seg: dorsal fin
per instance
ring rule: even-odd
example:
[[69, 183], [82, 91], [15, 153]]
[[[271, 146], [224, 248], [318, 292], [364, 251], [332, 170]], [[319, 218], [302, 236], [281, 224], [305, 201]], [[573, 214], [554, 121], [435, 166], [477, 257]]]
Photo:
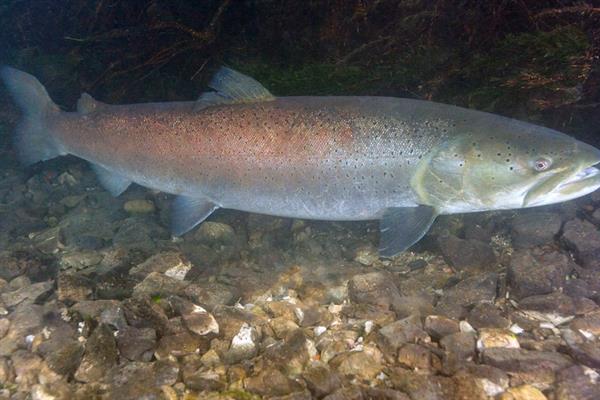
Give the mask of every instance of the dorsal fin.
[[199, 97], [198, 102], [201, 108], [212, 105], [221, 104], [230, 104], [247, 103], [271, 101], [276, 98], [263, 86], [259, 82], [252, 78], [226, 67], [222, 67], [213, 77], [208, 86], [217, 92], [205, 92]]
[[90, 95], [87, 93], [83, 93], [80, 97], [77, 103], [77, 112], [84, 114], [88, 114], [98, 109], [103, 103], [96, 100]]

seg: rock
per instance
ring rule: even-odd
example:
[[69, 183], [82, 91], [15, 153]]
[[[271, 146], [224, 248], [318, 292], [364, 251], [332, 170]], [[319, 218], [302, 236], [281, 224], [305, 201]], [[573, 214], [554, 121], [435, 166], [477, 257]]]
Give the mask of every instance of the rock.
[[240, 328], [238, 333], [233, 337], [228, 351], [225, 356], [228, 363], [234, 363], [254, 357], [257, 352], [257, 341], [259, 336], [256, 329], [246, 323], [243, 323]]
[[469, 313], [466, 320], [476, 329], [487, 328], [509, 328], [510, 322], [507, 318], [503, 317], [500, 310], [494, 305], [490, 303], [482, 303], [475, 306]]
[[92, 333], [88, 339], [85, 346], [85, 352], [82, 360], [74, 376], [77, 381], [84, 382], [95, 382], [101, 379], [111, 368], [117, 364], [118, 357], [118, 353], [116, 344], [112, 330], [105, 324], [100, 324]]
[[156, 331], [151, 328], [144, 328], [126, 327], [117, 332], [116, 339], [117, 345], [121, 356], [133, 361], [142, 361], [147, 362], [151, 360], [157, 345]]
[[151, 272], [145, 279], [134, 287], [133, 295], [137, 297], [156, 297], [154, 296], [166, 297], [170, 295], [178, 295], [183, 294], [185, 288], [188, 284], [187, 282], [183, 282], [179, 280], [157, 272]]
[[212, 370], [198, 370], [190, 374], [184, 374], [183, 381], [188, 389], [202, 392], [221, 391], [226, 388], [226, 382], [224, 382], [224, 378], [216, 372]]
[[556, 381], [556, 387], [555, 392], [556, 400], [596, 400], [600, 391], [600, 375], [595, 371], [584, 366], [576, 365], [557, 372]]
[[567, 280], [564, 286], [564, 293], [570, 297], [574, 298], [579, 297], [586, 297], [592, 299], [600, 299], [600, 285], [596, 285], [587, 281], [583, 279], [577, 278]]
[[479, 331], [479, 337], [477, 341], [477, 350], [482, 351], [485, 349], [497, 347], [508, 348], [519, 348], [520, 346], [516, 336], [510, 330], [504, 329], [496, 329], [484, 328]]
[[566, 246], [574, 252], [578, 263], [586, 268], [600, 268], [600, 233], [596, 227], [590, 222], [578, 219], [574, 219], [565, 223], [563, 230], [562, 239]]
[[595, 336], [600, 337], [600, 311], [593, 311], [584, 315], [576, 317], [569, 325], [572, 330], [577, 331], [583, 334], [589, 333]]
[[8, 290], [10, 291], [14, 291], [28, 287], [31, 285], [31, 281], [29, 277], [25, 275], [21, 275], [23, 276], [14, 277], [16, 278], [12, 279], [8, 285]]
[[408, 343], [399, 348], [397, 360], [399, 364], [408, 368], [415, 370], [428, 370], [432, 368], [432, 355], [430, 350], [420, 345]]
[[560, 292], [554, 292], [550, 294], [533, 296], [522, 299], [519, 303], [519, 307], [527, 316], [536, 320], [544, 321], [548, 321], [557, 326], [574, 318], [576, 310], [575, 305], [572, 299]]
[[0, 318], [0, 339], [1, 339], [6, 335], [8, 331], [10, 326], [10, 322], [8, 318]]
[[258, 373], [258, 374], [244, 379], [243, 384], [245, 389], [250, 392], [266, 397], [287, 395], [294, 392], [301, 391], [302, 387], [299, 383], [285, 376], [282, 372], [275, 368], [267, 367]]
[[446, 336], [440, 340], [440, 345], [445, 351], [443, 361], [443, 369], [448, 373], [456, 370], [467, 361], [473, 360], [476, 354], [476, 341], [475, 337], [472, 333], [458, 332]]
[[489, 398], [486, 392], [485, 386], [480, 379], [469, 375], [463, 374], [456, 374], [452, 379], [454, 383], [454, 393], [455, 399], [484, 400], [488, 400]]
[[314, 362], [305, 370], [302, 376], [312, 394], [317, 398], [321, 398], [341, 387], [342, 382], [338, 374], [330, 369], [326, 364], [319, 362]]
[[80, 364], [84, 351], [84, 346], [74, 338], [58, 333], [51, 336], [50, 340], [42, 343], [38, 351], [43, 355], [48, 367], [58, 374], [63, 376], [70, 377], [77, 369]]
[[520, 213], [516, 215], [512, 222], [512, 226], [511, 235], [514, 248], [525, 248], [552, 243], [555, 237], [560, 231], [562, 224], [562, 220], [559, 214], [547, 212], [535, 212], [531, 213]]
[[444, 316], [434, 315], [430, 315], [425, 318], [424, 328], [427, 333], [435, 340], [439, 340], [443, 337], [450, 334], [459, 332], [459, 323], [455, 320]]
[[213, 315], [207, 312], [203, 307], [191, 303], [179, 311], [179, 312], [187, 329], [196, 334], [202, 336], [210, 334], [219, 334], [219, 326]]
[[25, 388], [29, 387], [38, 382], [38, 375], [42, 367], [42, 359], [37, 355], [25, 350], [17, 350], [11, 355], [11, 360], [15, 375], [15, 382]]
[[438, 400], [453, 399], [456, 388], [452, 379], [440, 376], [422, 374], [400, 368], [394, 368], [390, 370], [390, 382], [394, 388], [408, 394], [411, 399]]
[[192, 283], [184, 289], [184, 295], [195, 302], [195, 303], [203, 305], [210, 309], [216, 306], [225, 305], [232, 305], [239, 297], [232, 287], [218, 282], [207, 282], [196, 283]]
[[538, 389], [533, 386], [525, 384], [515, 387], [508, 388], [507, 391], [500, 396], [500, 400], [547, 400], [546, 396]]
[[151, 328], [155, 330], [159, 336], [171, 335], [179, 332], [171, 326], [168, 317], [165, 312], [157, 302], [146, 298], [131, 298], [124, 301], [122, 307], [128, 324], [137, 328]]
[[310, 359], [316, 355], [317, 351], [313, 342], [307, 339], [304, 333], [301, 329], [297, 329], [289, 333], [285, 340], [277, 342], [271, 345], [267, 345], [264, 354], [264, 358], [270, 365], [277, 366], [289, 377], [294, 377], [299, 376]]
[[509, 378], [508, 374], [500, 369], [488, 365], [480, 364], [465, 364], [456, 372], [455, 377], [466, 375], [472, 377], [484, 391], [487, 396], [494, 397], [504, 392], [509, 385]]
[[80, 251], [71, 251], [65, 252], [60, 255], [59, 265], [62, 270], [71, 270], [71, 269], [76, 271], [99, 265], [103, 260], [103, 255], [96, 251], [86, 250]]
[[61, 271], [58, 276], [57, 283], [57, 295], [60, 302], [72, 303], [87, 300], [92, 294], [92, 282], [86, 278], [78, 274], [70, 273], [66, 273]]
[[398, 318], [404, 318], [413, 315], [419, 315], [424, 316], [433, 313], [433, 299], [431, 296], [423, 295], [415, 295], [413, 296], [401, 296], [396, 303], [392, 305], [393, 310]]
[[230, 244], [235, 241], [235, 232], [233, 228], [227, 224], [205, 220], [194, 234], [194, 238], [196, 241], [210, 245], [215, 243]]
[[276, 338], [282, 339], [286, 337], [289, 333], [298, 329], [300, 327], [296, 323], [284, 317], [279, 317], [271, 319], [270, 323]]
[[194, 335], [186, 331], [177, 334], [164, 336], [160, 338], [157, 348], [155, 352], [155, 357], [159, 360], [166, 360], [172, 357], [180, 357], [208, 350], [208, 342], [204, 339], [196, 335]]
[[404, 344], [409, 343], [429, 342], [431, 340], [425, 331], [424, 331], [419, 317], [414, 316], [412, 317], [408, 317], [391, 323], [381, 328], [378, 333], [378, 342], [385, 353], [390, 351], [394, 353]]
[[29, 285], [13, 291], [4, 293], [0, 295], [0, 298], [5, 306], [9, 308], [12, 308], [22, 303], [36, 303], [48, 296], [53, 288], [53, 282], [48, 281], [46, 282], [41, 282]]
[[64, 239], [61, 228], [57, 226], [55, 227], [49, 228], [37, 233], [30, 235], [34, 245], [38, 250], [45, 254], [55, 254], [64, 249], [65, 248]]
[[83, 243], [91, 237], [97, 242], [103, 243], [111, 240], [113, 233], [112, 222], [114, 219], [109, 209], [105, 208], [94, 209], [78, 207], [69, 212], [65, 218], [60, 221], [61, 232], [64, 236], [67, 245], [78, 246]]
[[12, 369], [12, 365], [10, 364], [8, 359], [5, 357], [1, 357], [0, 360], [0, 381], [4, 384], [9, 383], [13, 383], [15, 378], [14, 374], [14, 370]]
[[486, 273], [476, 275], [459, 282], [454, 286], [446, 290], [438, 302], [435, 308], [437, 314], [445, 315], [457, 319], [461, 319], [467, 314], [467, 309], [481, 303], [487, 302], [490, 303], [495, 299], [498, 277], [497, 273]]
[[0, 251], [0, 278], [8, 281], [14, 278], [23, 274], [27, 271], [28, 267], [32, 260], [25, 259], [14, 255], [6, 251]]
[[354, 275], [349, 282], [348, 287], [348, 294], [351, 301], [357, 303], [363, 303], [375, 305], [386, 309], [390, 308], [393, 304], [398, 304], [401, 299], [400, 292], [393, 282], [393, 278], [389, 274], [381, 272], [373, 272], [368, 274]]
[[123, 209], [127, 212], [131, 214], [138, 214], [153, 213], [155, 210], [155, 206], [153, 202], [149, 200], [143, 199], [135, 199], [124, 202]]
[[162, 387], [165, 385], [173, 385], [177, 379], [179, 369], [175, 363], [168, 363], [158, 362], [152, 363], [131, 362], [121, 364], [118, 368], [114, 368], [110, 376], [105, 379], [108, 383], [105, 387], [107, 399], [116, 399], [133, 400], [142, 399], [155, 400], [164, 399]]
[[511, 295], [518, 299], [534, 295], [548, 294], [561, 288], [565, 285], [566, 280], [566, 276], [572, 268], [571, 262], [567, 256], [561, 253], [554, 251], [548, 253], [538, 250], [524, 250], [518, 251], [512, 256], [508, 271], [507, 277]]
[[337, 355], [329, 361], [329, 365], [342, 375], [352, 376], [361, 379], [373, 379], [383, 368], [383, 366], [376, 356], [366, 351], [349, 351]]
[[362, 246], [356, 249], [354, 256], [354, 261], [355, 261], [363, 265], [368, 266], [373, 264], [379, 260], [379, 256], [377, 248], [371, 245], [367, 246]]
[[561, 330], [562, 336], [568, 347], [568, 353], [576, 360], [580, 363], [588, 366], [592, 368], [600, 368], [600, 342], [596, 340], [590, 340], [582, 334], [568, 329]]
[[163, 273], [168, 277], [182, 281], [184, 280], [186, 275], [192, 267], [192, 265], [181, 253], [175, 252], [163, 252], [152, 256], [142, 263], [130, 269], [129, 274], [137, 278], [142, 279], [146, 278], [150, 273], [154, 272]]
[[127, 325], [123, 307], [119, 301], [113, 300], [85, 300], [77, 303], [70, 308], [71, 312], [78, 313], [84, 320], [89, 318], [95, 320], [99, 323], [103, 323], [113, 327], [117, 330], [124, 329]]
[[516, 382], [528, 383], [543, 389], [549, 387], [554, 381], [556, 372], [571, 366], [572, 362], [568, 357], [559, 353], [527, 350], [520, 348], [491, 348], [485, 349], [482, 353], [482, 359], [483, 363], [494, 366], [508, 372], [511, 376], [511, 382], [518, 383]]
[[488, 244], [478, 240], [471, 240], [461, 239], [453, 235], [445, 235], [438, 238], [437, 243], [444, 258], [449, 265], [459, 270], [471, 269], [488, 270], [493, 269], [498, 262], [491, 246]]
[[26, 336], [38, 334], [43, 329], [44, 319], [44, 309], [42, 306], [24, 303], [22, 303], [9, 315], [10, 325], [9, 329], [5, 337], [0, 340], [0, 356], [9, 356], [19, 347], [27, 347]]
[[113, 244], [129, 250], [137, 250], [145, 252], [152, 252], [155, 248], [155, 243], [153, 239], [168, 238], [169, 234], [163, 228], [148, 220], [144, 220], [133, 217], [125, 219], [113, 237]]

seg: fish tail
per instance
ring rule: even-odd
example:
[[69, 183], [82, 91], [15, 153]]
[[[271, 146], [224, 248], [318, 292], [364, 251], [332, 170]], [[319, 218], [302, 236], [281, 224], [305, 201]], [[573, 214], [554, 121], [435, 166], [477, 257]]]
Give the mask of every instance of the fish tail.
[[17, 127], [14, 142], [20, 161], [29, 166], [39, 161], [47, 160], [65, 154], [60, 144], [53, 136], [51, 131], [45, 127], [45, 121], [47, 117], [60, 112], [59, 107], [52, 101], [43, 85], [37, 79], [31, 75], [13, 68], [5, 66], [0, 69], [0, 77], [23, 113], [23, 118]]

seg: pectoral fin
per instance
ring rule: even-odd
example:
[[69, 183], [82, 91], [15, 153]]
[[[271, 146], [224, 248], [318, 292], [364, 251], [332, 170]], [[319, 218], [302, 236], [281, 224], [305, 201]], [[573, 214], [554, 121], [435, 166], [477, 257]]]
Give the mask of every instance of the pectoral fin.
[[206, 219], [211, 213], [219, 207], [219, 206], [203, 198], [199, 198], [184, 196], [178, 196], [172, 204], [171, 221], [171, 231], [174, 236], [180, 236], [184, 234]]
[[91, 164], [92, 168], [96, 174], [99, 181], [103, 187], [111, 193], [115, 197], [119, 195], [125, 191], [132, 182], [132, 181], [120, 175], [110, 171], [99, 165], [95, 164]]
[[434, 208], [429, 206], [420, 205], [416, 207], [390, 208], [386, 209], [380, 221], [380, 241], [379, 252], [382, 257], [391, 257], [407, 249], [418, 241], [424, 236], [431, 226], [437, 215], [437, 213]]

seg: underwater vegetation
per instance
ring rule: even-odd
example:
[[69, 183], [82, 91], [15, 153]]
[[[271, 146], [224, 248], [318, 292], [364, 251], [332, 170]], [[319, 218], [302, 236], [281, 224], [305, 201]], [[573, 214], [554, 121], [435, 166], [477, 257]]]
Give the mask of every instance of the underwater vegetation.
[[[422, 399], [597, 399], [600, 386], [600, 194], [596, 193], [553, 207], [441, 217], [417, 247], [388, 260], [377, 257], [377, 225], [370, 222], [326, 222], [279, 218], [221, 210], [181, 238], [173, 238], [168, 230], [172, 197], [133, 185], [117, 199], [104, 190], [86, 162], [70, 157], [24, 167], [18, 163], [11, 137], [20, 117], [3, 86], [0, 90], [0, 399]], [[346, 0], [159, 0], [139, 1], [97, 0], [7, 0], [0, 2], [0, 61], [36, 75], [63, 109], [72, 110], [81, 91], [107, 103], [196, 100], [218, 68], [225, 64], [257, 79], [276, 95], [381, 95], [438, 101], [501, 114], [561, 130], [598, 147], [600, 131], [600, 11], [592, 1]]]

